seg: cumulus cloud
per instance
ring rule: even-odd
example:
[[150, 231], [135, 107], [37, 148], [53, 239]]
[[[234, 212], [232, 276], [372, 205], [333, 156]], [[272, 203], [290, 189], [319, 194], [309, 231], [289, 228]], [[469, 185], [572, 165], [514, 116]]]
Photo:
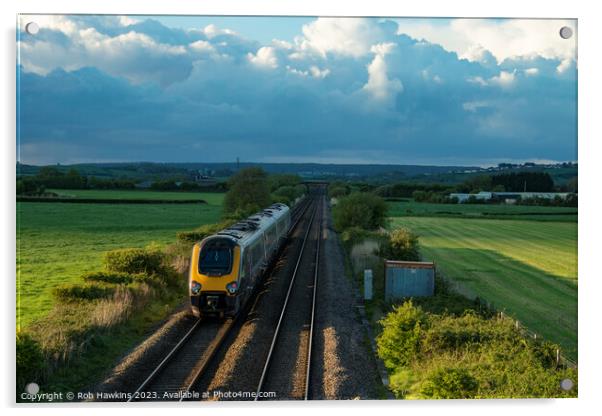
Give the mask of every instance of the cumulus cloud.
[[511, 57], [540, 55], [545, 58], [558, 59], [576, 59], [576, 35], [567, 41], [559, 36], [559, 31], [562, 26], [569, 26], [576, 34], [576, 21], [572, 20], [548, 19], [453, 19], [445, 22], [420, 19], [398, 19], [398, 33], [407, 34], [417, 39], [424, 39], [441, 45], [448, 50], [455, 52], [460, 56], [472, 61], [480, 61], [483, 57], [483, 51], [488, 51], [500, 62]]
[[397, 79], [389, 79], [387, 72], [387, 65], [384, 57], [391, 52], [396, 45], [393, 43], [381, 43], [371, 47], [371, 51], [375, 54], [374, 58], [371, 63], [367, 66], [369, 76], [368, 81], [363, 88], [373, 99], [382, 102], [386, 102], [390, 104], [397, 93], [403, 91], [403, 87], [401, 81]]
[[[115, 75], [123, 76], [133, 82], [156, 81], [164, 85], [183, 79], [189, 75], [191, 68], [191, 58], [187, 55], [185, 46], [157, 43], [148, 35], [132, 31], [111, 37], [101, 33], [92, 27], [83, 27], [64, 19], [50, 19], [49, 28], [55, 29], [68, 36], [68, 42], [62, 43], [53, 42], [43, 38], [39, 39], [32, 37], [19, 42], [19, 63], [25, 70], [44, 75], [56, 68], [73, 70], [88, 66], [94, 66]], [[46, 25], [41, 28], [47, 29]]]
[[515, 81], [515, 73], [513, 72], [501, 71], [499, 75], [495, 76], [490, 79], [490, 83], [500, 85], [498, 86], [504, 87], [508, 87], [512, 85]]
[[276, 55], [274, 47], [264, 46], [259, 49], [256, 54], [248, 53], [248, 58], [251, 63], [259, 67], [276, 69], [278, 66], [278, 59]]
[[386, 38], [386, 33], [380, 25], [376, 24], [371, 19], [359, 18], [319, 18], [311, 23], [303, 26], [302, 30], [303, 36], [295, 39], [298, 47], [303, 51], [308, 51], [315, 52], [324, 57], [329, 53], [345, 56], [359, 57], [366, 55], [370, 52], [373, 45]]

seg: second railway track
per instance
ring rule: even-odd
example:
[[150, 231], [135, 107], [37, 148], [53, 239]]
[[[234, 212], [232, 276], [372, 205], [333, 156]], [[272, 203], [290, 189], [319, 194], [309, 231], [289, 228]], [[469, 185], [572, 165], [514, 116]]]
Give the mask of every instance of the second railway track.
[[323, 198], [319, 197], [304, 238], [301, 249], [294, 268], [270, 346], [256, 390], [255, 400], [261, 400], [267, 398], [288, 399], [302, 399], [307, 400], [311, 398], [312, 362], [312, 344], [314, 339], [313, 335], [317, 304], [316, 305], [319, 271], [320, 249], [320, 241], [322, 237], [323, 205]]

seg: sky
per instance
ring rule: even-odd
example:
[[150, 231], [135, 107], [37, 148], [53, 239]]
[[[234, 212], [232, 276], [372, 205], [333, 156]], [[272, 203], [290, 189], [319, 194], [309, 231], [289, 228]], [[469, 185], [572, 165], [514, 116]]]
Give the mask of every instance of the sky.
[[[575, 20], [259, 17], [165, 16], [20, 15], [18, 34], [17, 109], [17, 161], [30, 164], [149, 161], [156, 162], [225, 162], [229, 161], [268, 162], [358, 163], [489, 166], [504, 162], [577, 160], [577, 111], [576, 24]], [[575, 34], [571, 39], [561, 39], [559, 29], [569, 25]], [[25, 25], [33, 20], [41, 29], [35, 34], [26, 33]]]

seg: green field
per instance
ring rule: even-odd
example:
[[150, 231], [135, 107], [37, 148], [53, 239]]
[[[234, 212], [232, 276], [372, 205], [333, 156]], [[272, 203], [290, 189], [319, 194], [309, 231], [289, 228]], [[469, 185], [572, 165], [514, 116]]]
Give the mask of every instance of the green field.
[[497, 309], [504, 310], [519, 320], [531, 330], [549, 340], [560, 344], [568, 356], [576, 359], [577, 353], [577, 224], [573, 222], [553, 222], [425, 217], [408, 217], [392, 218], [391, 227], [408, 227], [419, 235], [423, 256], [435, 261], [438, 268], [447, 277], [457, 282], [472, 295], [477, 295], [493, 303]]
[[559, 221], [563, 222], [570, 221], [577, 221], [578, 208], [512, 205], [500, 204], [444, 204], [416, 202], [412, 200], [402, 201], [388, 202], [389, 212], [389, 216], [393, 217], [408, 216], [413, 216], [465, 218], [510, 219], [518, 219], [542, 221]]
[[203, 200], [210, 204], [217, 205], [221, 205], [225, 194], [223, 193], [199, 192], [168, 192], [158, 191], [136, 190], [64, 190], [50, 189], [47, 191], [53, 192], [62, 197], [90, 198], [91, 199], [129, 199], [152, 200]]
[[[176, 242], [176, 232], [195, 228], [203, 224], [216, 222], [220, 218], [222, 194], [196, 194], [209, 201], [206, 205], [135, 204], [120, 205], [103, 204], [37, 203], [17, 202], [17, 327], [25, 327], [35, 319], [44, 316], [54, 305], [50, 290], [59, 283], [77, 281], [82, 274], [100, 269], [103, 253], [108, 250], [127, 247], [143, 247], [153, 242], [164, 245]], [[132, 198], [131, 194], [141, 195], [158, 194], [166, 198], [171, 193], [135, 191], [69, 191], [60, 192], [90, 197], [113, 198], [120, 194], [122, 198]], [[189, 199], [191, 195], [177, 192], [173, 196]]]

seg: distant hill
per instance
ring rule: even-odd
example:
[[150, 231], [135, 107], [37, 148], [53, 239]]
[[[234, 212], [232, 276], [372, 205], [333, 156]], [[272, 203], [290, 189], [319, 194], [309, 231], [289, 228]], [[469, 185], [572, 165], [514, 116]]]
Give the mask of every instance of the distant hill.
[[[374, 183], [411, 182], [454, 184], [460, 183], [473, 176], [506, 172], [529, 171], [543, 171], [551, 174], [556, 184], [562, 184], [577, 176], [578, 164], [538, 165], [534, 164], [514, 165], [492, 168], [485, 168], [470, 166], [401, 165], [387, 164], [331, 164], [309, 163], [238, 163], [233, 162], [215, 163], [169, 163], [132, 162], [128, 163], [93, 163], [66, 165], [51, 165], [64, 173], [75, 168], [81, 175], [109, 179], [126, 178], [141, 181], [165, 180], [165, 179], [186, 181], [203, 176], [224, 180], [239, 169], [251, 166], [259, 166], [270, 173], [286, 173], [297, 174], [307, 179], [348, 180], [360, 180]], [[42, 166], [17, 164], [17, 176], [35, 175]]]
[[[379, 176], [404, 177], [410, 177], [422, 175], [442, 174], [470, 170], [481, 170], [477, 167], [451, 166], [395, 165], [386, 165], [368, 164], [364, 165], [352, 164], [289, 163], [177, 163], [160, 163], [138, 162], [136, 163], [93, 163], [66, 165], [53, 165], [53, 167], [65, 172], [73, 168], [78, 170], [82, 175], [109, 178], [115, 178], [124, 177], [140, 179], [161, 179], [182, 175], [189, 175], [191, 171], [199, 172], [209, 172], [211, 176], [224, 177], [228, 176], [241, 168], [252, 166], [259, 166], [270, 173], [294, 173], [306, 178], [320, 178], [324, 179], [335, 178], [363, 178]], [[17, 164], [17, 175], [35, 175], [39, 170], [41, 166]]]

